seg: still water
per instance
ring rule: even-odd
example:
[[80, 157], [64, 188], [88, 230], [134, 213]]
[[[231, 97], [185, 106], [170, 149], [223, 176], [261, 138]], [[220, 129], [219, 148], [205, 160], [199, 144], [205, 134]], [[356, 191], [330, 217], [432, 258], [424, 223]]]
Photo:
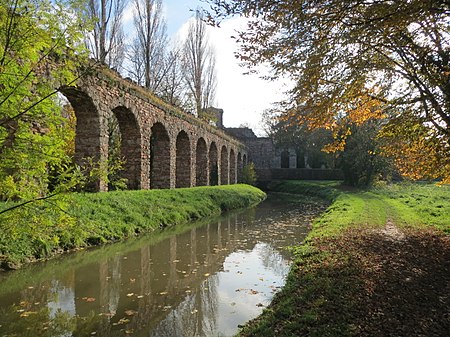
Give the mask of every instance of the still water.
[[229, 336], [238, 332], [238, 326], [260, 314], [283, 284], [290, 266], [290, 256], [284, 247], [302, 242], [312, 215], [304, 209], [299, 209], [288, 203], [277, 202], [271, 198], [258, 206], [205, 223], [199, 223], [180, 229], [169, 229], [156, 236], [149, 236], [91, 250], [78, 252], [44, 263], [39, 263], [18, 271], [0, 274], [0, 336], [147, 336], [151, 337], [180, 336]]

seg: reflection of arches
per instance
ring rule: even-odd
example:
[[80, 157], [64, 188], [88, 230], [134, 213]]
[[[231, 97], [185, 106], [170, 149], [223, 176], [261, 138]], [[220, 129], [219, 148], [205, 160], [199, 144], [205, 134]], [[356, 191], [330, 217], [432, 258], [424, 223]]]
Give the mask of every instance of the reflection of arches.
[[239, 151], [237, 158], [237, 182], [241, 182], [242, 180], [242, 174], [243, 166], [242, 155]]
[[160, 188], [170, 188], [170, 140], [167, 132], [164, 126], [160, 123], [155, 123], [151, 129], [150, 154], [150, 186], [155, 189]]
[[213, 141], [210, 146], [209, 155], [209, 163], [210, 179], [209, 184], [212, 186], [218, 185], [218, 152], [216, 144]]
[[228, 170], [228, 154], [226, 146], [224, 145], [221, 150], [221, 163], [220, 161], [221, 166], [220, 183], [221, 185], [225, 185], [228, 184], [228, 177], [229, 179]]
[[[78, 165], [83, 166], [88, 163], [86, 162], [90, 157], [95, 163], [100, 162], [105, 164], [107, 160], [107, 143], [106, 132], [101, 133], [100, 115], [91, 97], [83, 91], [73, 87], [61, 87], [61, 91], [69, 101], [75, 113], [76, 119], [76, 125], [75, 148], [74, 160]], [[89, 190], [98, 190], [103, 191], [107, 190], [107, 184], [103, 181], [99, 181], [86, 188]]]
[[176, 142], [176, 187], [191, 187], [191, 153], [189, 137], [185, 131], [180, 131], [177, 137]]
[[128, 109], [122, 106], [112, 110], [118, 122], [121, 136], [121, 150], [120, 148], [121, 157], [125, 159], [121, 176], [122, 177], [127, 179], [127, 186], [131, 189], [137, 189], [140, 187], [141, 165], [141, 141], [139, 125], [133, 113]]
[[235, 184], [236, 182], [236, 160], [235, 153], [233, 149], [231, 149], [230, 152], [230, 164], [229, 183], [231, 184]]
[[285, 150], [281, 152], [281, 168], [289, 168], [289, 151]]
[[208, 169], [207, 154], [207, 148], [205, 140], [203, 138], [199, 138], [197, 142], [196, 151], [196, 186], [204, 186], [208, 184], [208, 177], [207, 173]]

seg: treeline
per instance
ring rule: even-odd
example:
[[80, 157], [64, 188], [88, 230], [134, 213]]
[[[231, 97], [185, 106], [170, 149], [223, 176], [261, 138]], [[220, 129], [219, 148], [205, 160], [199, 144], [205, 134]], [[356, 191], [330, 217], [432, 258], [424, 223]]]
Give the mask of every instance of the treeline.
[[[81, 17], [87, 27], [84, 42], [92, 57], [111, 68], [115, 69], [125, 77], [129, 77], [140, 85], [146, 87], [169, 103], [179, 106], [192, 113], [201, 116], [214, 102], [216, 85], [215, 62], [215, 54], [209, 42], [207, 31], [201, 12], [197, 10], [194, 18], [190, 21], [186, 35], [182, 40], [170, 40], [167, 33], [167, 27], [163, 11], [163, 0], [88, 0], [74, 5], [75, 14]], [[131, 12], [132, 20], [125, 19]]]

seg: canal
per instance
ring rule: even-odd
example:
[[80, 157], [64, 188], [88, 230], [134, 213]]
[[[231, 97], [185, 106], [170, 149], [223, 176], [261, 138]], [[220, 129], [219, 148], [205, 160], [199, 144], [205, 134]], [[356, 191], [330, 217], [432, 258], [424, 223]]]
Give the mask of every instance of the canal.
[[0, 274], [0, 336], [159, 336], [231, 336], [238, 331], [238, 326], [259, 315], [283, 284], [290, 267], [290, 255], [286, 247], [301, 242], [307, 233], [309, 224], [316, 210], [284, 202], [272, 197], [255, 207], [226, 215], [213, 221], [193, 224], [187, 227], [164, 230], [158, 235], [146, 236], [121, 243], [69, 254], [50, 261], [34, 264], [22, 270]]

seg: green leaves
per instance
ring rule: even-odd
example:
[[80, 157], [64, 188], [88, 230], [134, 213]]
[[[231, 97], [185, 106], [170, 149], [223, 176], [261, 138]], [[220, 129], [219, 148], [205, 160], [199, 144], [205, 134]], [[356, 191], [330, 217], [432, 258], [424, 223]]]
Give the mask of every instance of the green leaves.
[[73, 126], [63, 113], [62, 103], [57, 95], [57, 88], [63, 84], [69, 83], [76, 78], [77, 59], [82, 59], [83, 55], [81, 44], [82, 32], [77, 22], [78, 18], [60, 1], [46, 1], [0, 0], [0, 160], [0, 199], [26, 199], [35, 197], [46, 193], [49, 180], [49, 172], [63, 168], [70, 160], [68, 153], [68, 144], [74, 137]]

